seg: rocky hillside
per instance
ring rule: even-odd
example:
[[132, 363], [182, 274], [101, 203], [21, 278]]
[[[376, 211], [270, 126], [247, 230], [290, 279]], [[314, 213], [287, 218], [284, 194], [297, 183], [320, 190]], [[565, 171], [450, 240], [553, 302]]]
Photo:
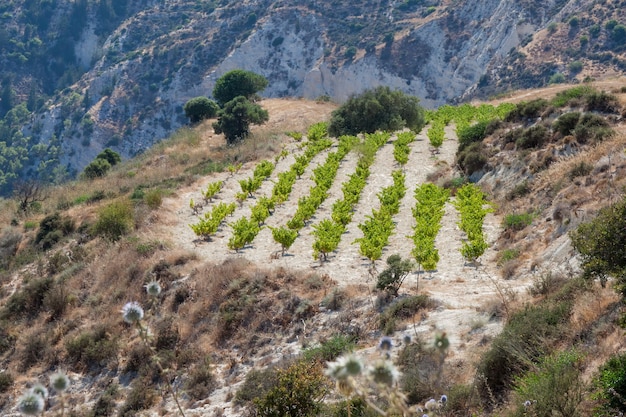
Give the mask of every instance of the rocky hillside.
[[0, 32], [0, 70], [3, 74], [0, 116], [6, 116], [0, 140], [15, 151], [0, 163], [0, 185], [6, 193], [15, 179], [13, 173], [55, 181], [78, 172], [105, 147], [110, 147], [127, 157], [140, 153], [186, 122], [181, 105], [197, 95], [210, 95], [215, 80], [228, 69], [243, 68], [265, 75], [270, 81], [264, 97], [327, 97], [340, 102], [352, 94], [381, 84], [419, 96], [425, 106], [430, 107], [515, 88], [543, 85], [550, 81], [599, 76], [624, 69], [624, 9], [619, 2], [571, 1], [555, 0], [544, 2], [484, 0], [476, 1], [421, 0], [352, 2], [319, 0], [301, 1], [248, 0], [244, 1], [215, 1], [39, 0], [13, 0], [0, 5], [3, 28]]

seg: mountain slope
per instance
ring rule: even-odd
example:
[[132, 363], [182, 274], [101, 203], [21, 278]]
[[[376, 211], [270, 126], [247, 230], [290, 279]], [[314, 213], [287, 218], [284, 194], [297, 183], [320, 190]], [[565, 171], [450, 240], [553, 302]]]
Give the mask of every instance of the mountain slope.
[[[138, 154], [186, 123], [181, 106], [192, 97], [211, 94], [215, 80], [229, 69], [242, 68], [258, 72], [270, 79], [264, 97], [328, 97], [337, 101], [376, 85], [387, 85], [421, 97], [423, 105], [430, 107], [513, 88], [543, 85], [557, 72], [566, 73], [570, 53], [593, 24], [600, 27], [599, 37], [589, 39], [589, 49], [577, 53], [593, 62], [581, 73], [594, 77], [623, 65], [623, 43], [602, 25], [614, 19], [618, 29], [625, 18], [619, 4], [570, 1], [543, 2], [483, 0], [479, 1], [397, 1], [331, 2], [324, 0], [296, 1], [194, 1], [164, 2], [109, 0], [71, 2], [64, 0], [14, 0], [0, 8], [6, 26], [0, 37], [0, 69], [4, 73], [1, 115], [20, 103], [27, 104], [20, 117], [12, 117], [0, 140], [21, 150], [17, 166], [1, 163], [0, 169], [49, 180], [62, 178], [63, 168], [75, 175], [107, 145], [127, 157]], [[567, 23], [559, 23], [556, 34], [542, 41], [546, 28], [555, 22], [568, 21], [575, 15], [579, 22], [574, 34]], [[558, 34], [560, 41], [548, 59], [543, 51]], [[51, 11], [52, 19], [44, 19], [46, 9]]]

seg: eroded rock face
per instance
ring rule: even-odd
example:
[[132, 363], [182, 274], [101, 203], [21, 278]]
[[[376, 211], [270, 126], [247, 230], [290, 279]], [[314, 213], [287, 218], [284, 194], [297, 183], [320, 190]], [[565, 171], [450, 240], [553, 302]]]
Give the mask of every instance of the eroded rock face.
[[[526, 37], [548, 23], [550, 18], [569, 4], [557, 6], [555, 0], [538, 6], [532, 2], [491, 0], [461, 0], [452, 5], [425, 6], [401, 11], [397, 6], [365, 2], [355, 7], [326, 1], [292, 2], [268, 1], [233, 2], [219, 9], [199, 9], [190, 2], [148, 5], [125, 21], [108, 36], [96, 42], [93, 25], [89, 25], [76, 45], [76, 55], [82, 66], [94, 62], [79, 82], [71, 88], [82, 97], [88, 93], [88, 106], [69, 104], [68, 94], [57, 97], [43, 114], [36, 116], [41, 139], [45, 143], [55, 135], [63, 148], [61, 163], [79, 171], [107, 145], [127, 157], [141, 152], [187, 122], [182, 111], [183, 104], [192, 97], [210, 95], [215, 82], [225, 72], [237, 68], [254, 71], [268, 78], [269, 86], [261, 95], [268, 97], [296, 97], [315, 98], [325, 95], [338, 102], [345, 101], [349, 96], [380, 85], [385, 85], [419, 97], [425, 107], [434, 107], [459, 100], [474, 92], [482, 76], [494, 74], [508, 54]], [[91, 131], [86, 132], [83, 121], [86, 114], [93, 122]], [[96, 54], [89, 48], [103, 44]]]

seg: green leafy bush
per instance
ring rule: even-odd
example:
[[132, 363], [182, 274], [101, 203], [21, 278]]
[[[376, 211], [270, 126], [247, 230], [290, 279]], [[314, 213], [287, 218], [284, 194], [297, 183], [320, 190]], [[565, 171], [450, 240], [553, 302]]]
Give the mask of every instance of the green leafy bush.
[[553, 123], [552, 128], [559, 133], [564, 136], [571, 134], [578, 123], [581, 116], [580, 112], [570, 112], [562, 115]]
[[82, 331], [79, 335], [67, 339], [65, 343], [68, 363], [75, 367], [78, 370], [82, 370], [99, 369], [107, 364], [116, 357], [118, 349], [118, 341], [105, 325], [97, 325], [93, 329]]
[[349, 336], [339, 334], [333, 336], [329, 339], [323, 342], [318, 346], [311, 347], [304, 350], [303, 355], [304, 359], [310, 362], [314, 361], [323, 362], [327, 362], [333, 360], [342, 354], [352, 351], [355, 347], [355, 340]]
[[550, 349], [566, 330], [564, 322], [569, 316], [571, 305], [565, 301], [557, 302], [553, 299], [543, 304], [536, 306], [528, 306], [522, 310], [512, 315], [501, 333], [494, 339], [490, 348], [481, 358], [477, 371], [478, 390], [483, 401], [489, 406], [495, 406], [491, 400], [498, 402], [502, 401], [507, 391], [512, 385], [516, 376], [521, 375], [529, 369], [530, 364], [538, 362]]
[[376, 288], [382, 290], [387, 291], [394, 296], [398, 295], [399, 288], [404, 280], [414, 268], [414, 264], [408, 259], [402, 259], [400, 255], [394, 254], [388, 257], [386, 261], [388, 267], [380, 273], [377, 280]]
[[489, 160], [487, 155], [485, 146], [480, 142], [474, 142], [467, 146], [461, 152], [460, 147], [457, 156], [457, 163], [466, 175], [471, 175], [472, 173], [480, 171], [487, 166]]
[[462, 151], [466, 147], [472, 143], [482, 141], [486, 136], [487, 126], [492, 122], [488, 120], [483, 120], [485, 121], [480, 121], [472, 125], [467, 126], [457, 132], [459, 143], [459, 150]]
[[616, 415], [626, 413], [626, 402], [624, 398], [624, 393], [626, 393], [626, 354], [622, 354], [614, 356], [601, 366], [598, 376], [595, 381], [597, 389], [597, 396], [601, 401], [600, 408], [606, 412], [606, 415]]
[[523, 229], [527, 226], [531, 224], [534, 217], [533, 213], [513, 213], [505, 216], [503, 223], [503, 227], [507, 230], [513, 230], [518, 231]]
[[331, 120], [328, 131], [331, 136], [354, 135], [361, 133], [373, 133], [378, 130], [385, 131], [395, 131], [406, 127], [417, 132], [424, 126], [424, 111], [419, 105], [419, 101], [416, 97], [408, 96], [398, 90], [393, 91], [388, 87], [380, 87], [368, 90], [357, 96], [350, 97], [347, 102], [332, 113]]
[[[528, 372], [517, 380], [515, 389], [518, 405], [514, 416], [526, 416], [530, 412], [533, 416], [542, 417], [562, 416], [575, 417], [582, 415], [581, 405], [586, 390], [581, 371], [581, 355], [572, 351], [567, 351], [554, 354], [543, 359], [535, 370]], [[530, 405], [523, 405], [527, 400], [532, 400]]]
[[280, 416], [299, 417], [304, 417], [315, 415], [322, 405], [322, 400], [329, 390], [329, 384], [324, 375], [320, 364], [306, 361], [299, 361], [286, 368], [277, 370], [277, 382], [265, 395], [254, 400], [257, 415], [261, 417], [276, 417]]
[[395, 323], [397, 319], [406, 319], [411, 317], [419, 311], [423, 309], [430, 308], [433, 304], [429, 297], [425, 295], [418, 295], [399, 299], [388, 306], [381, 314], [379, 318], [379, 327], [387, 334], [392, 333], [395, 329]]
[[0, 371], [0, 393], [2, 393], [8, 391], [11, 387], [13, 385], [14, 381], [13, 377], [10, 372], [6, 371]]
[[134, 226], [134, 217], [133, 208], [130, 202], [126, 200], [118, 200], [106, 206], [99, 211], [97, 220], [93, 227], [93, 232], [97, 235], [103, 236], [107, 239], [114, 241], [118, 240], [124, 235], [128, 233]]
[[573, 246], [581, 256], [583, 269], [585, 277], [589, 279], [598, 278], [604, 286], [609, 276], [616, 277], [616, 290], [626, 296], [626, 245], [622, 244], [626, 241], [626, 198], [620, 202], [604, 208], [600, 211], [595, 219], [582, 224], [575, 230], [570, 233], [570, 238]]
[[44, 308], [44, 301], [48, 292], [54, 287], [54, 280], [48, 276], [43, 278], [35, 279], [30, 281], [19, 291], [10, 296], [8, 300], [0, 312], [0, 319], [18, 319], [22, 317], [27, 317], [32, 318], [37, 316]]
[[542, 99], [537, 99], [527, 102], [523, 102], [518, 104], [513, 110], [509, 112], [505, 118], [505, 120], [510, 122], [515, 121], [523, 121], [527, 119], [536, 119], [548, 108], [549, 104], [548, 100]]
[[70, 218], [56, 213], [45, 217], [40, 223], [39, 229], [35, 238], [35, 243], [45, 250], [49, 249], [57, 243], [62, 237], [66, 236], [74, 231], [75, 227], [73, 220]]
[[524, 130], [521, 133], [521, 134], [515, 142], [517, 147], [521, 149], [538, 148], [542, 146], [545, 142], [549, 134], [548, 130], [545, 126], [541, 125], [536, 125]]

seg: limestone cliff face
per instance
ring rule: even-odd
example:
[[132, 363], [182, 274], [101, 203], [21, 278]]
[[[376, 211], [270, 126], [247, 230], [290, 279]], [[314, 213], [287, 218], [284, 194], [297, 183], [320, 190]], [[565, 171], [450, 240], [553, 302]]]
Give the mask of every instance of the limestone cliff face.
[[88, 95], [88, 107], [77, 106], [70, 93], [59, 94], [24, 132], [29, 133], [36, 127], [44, 143], [55, 134], [63, 146], [62, 163], [79, 171], [107, 145], [127, 156], [140, 152], [186, 123], [182, 110], [183, 104], [192, 97], [211, 94], [214, 83], [224, 73], [237, 67], [250, 70], [268, 77], [269, 87], [261, 94], [268, 97], [290, 96], [312, 98], [326, 95], [339, 102], [366, 89], [384, 85], [418, 96], [427, 108], [458, 101], [474, 94], [485, 77], [496, 78], [511, 53], [524, 41], [558, 17], [562, 19], [580, 8], [586, 1], [551, 0], [540, 4], [525, 0], [470, 0], [418, 2], [362, 2], [357, 5], [323, 0], [297, 1], [250, 0], [235, 2], [221, 2], [221, 7], [198, 8], [196, 2], [181, 1], [149, 4], [126, 20], [104, 39], [98, 37], [88, 24], [75, 48], [77, 59], [89, 69], [71, 89], [81, 97]]

